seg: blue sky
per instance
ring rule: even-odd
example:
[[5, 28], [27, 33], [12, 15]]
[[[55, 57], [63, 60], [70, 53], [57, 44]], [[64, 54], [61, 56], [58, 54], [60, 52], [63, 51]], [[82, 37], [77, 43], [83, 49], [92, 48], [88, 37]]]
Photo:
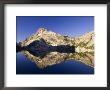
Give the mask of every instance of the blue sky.
[[36, 32], [37, 32], [38, 28], [46, 28], [46, 29], [63, 35], [67, 35], [71, 37], [82, 35], [87, 32], [93, 31], [94, 29], [94, 16], [16, 16], [16, 26], [17, 42], [19, 42], [25, 40], [25, 39]]

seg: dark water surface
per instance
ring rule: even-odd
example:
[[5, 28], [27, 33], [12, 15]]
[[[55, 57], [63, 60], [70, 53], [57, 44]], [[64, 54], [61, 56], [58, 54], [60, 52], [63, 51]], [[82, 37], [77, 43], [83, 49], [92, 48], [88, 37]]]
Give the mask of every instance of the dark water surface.
[[93, 68], [82, 63], [77, 61], [71, 60], [63, 61], [65, 62], [61, 63], [51, 66], [49, 66], [43, 69], [38, 68], [36, 64], [35, 63], [31, 61], [21, 53], [20, 52], [16, 54], [16, 74], [94, 74], [94, 68]]

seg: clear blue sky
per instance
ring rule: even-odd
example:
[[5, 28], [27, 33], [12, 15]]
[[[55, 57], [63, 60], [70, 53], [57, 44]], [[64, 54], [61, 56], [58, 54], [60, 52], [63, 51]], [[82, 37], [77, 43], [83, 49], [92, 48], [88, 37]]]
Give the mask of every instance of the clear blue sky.
[[41, 28], [42, 27], [54, 32], [64, 35], [67, 35], [71, 37], [82, 35], [87, 32], [93, 31], [94, 29], [94, 16], [16, 16], [16, 26], [17, 42], [19, 42], [25, 40], [26, 38], [35, 33], [38, 29], [39, 28]]

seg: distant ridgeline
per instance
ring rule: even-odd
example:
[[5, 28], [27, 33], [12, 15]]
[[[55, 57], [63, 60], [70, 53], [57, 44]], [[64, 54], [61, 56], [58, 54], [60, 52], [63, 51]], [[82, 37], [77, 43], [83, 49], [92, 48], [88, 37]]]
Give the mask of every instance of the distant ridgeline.
[[[41, 68], [43, 68], [47, 66], [59, 63], [65, 60], [70, 60], [70, 59], [79, 61], [83, 63], [92, 67], [94, 67], [94, 32], [89, 32], [79, 37], [72, 37], [64, 36], [54, 32], [48, 30], [44, 28], [39, 28], [39, 30], [34, 34], [24, 40], [24, 41], [17, 43], [17, 52], [20, 51], [22, 51], [23, 54], [38, 65]], [[51, 60], [50, 58], [51, 56]]]

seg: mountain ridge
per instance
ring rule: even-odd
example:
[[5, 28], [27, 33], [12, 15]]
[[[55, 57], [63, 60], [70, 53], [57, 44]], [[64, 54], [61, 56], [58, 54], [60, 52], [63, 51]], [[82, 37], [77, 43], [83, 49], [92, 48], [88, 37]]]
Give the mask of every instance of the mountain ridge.
[[25, 46], [29, 45], [31, 43], [36, 40], [40, 40], [42, 38], [50, 45], [54, 46], [63, 45], [67, 45], [79, 47], [77, 46], [81, 47], [84, 47], [89, 49], [90, 47], [94, 49], [94, 32], [93, 31], [86, 33], [83, 35], [79, 37], [72, 37], [64, 36], [54, 32], [50, 31], [46, 30], [48, 29], [43, 28], [39, 28], [37, 32], [24, 40], [25, 41], [20, 42], [20, 44], [22, 47]]

